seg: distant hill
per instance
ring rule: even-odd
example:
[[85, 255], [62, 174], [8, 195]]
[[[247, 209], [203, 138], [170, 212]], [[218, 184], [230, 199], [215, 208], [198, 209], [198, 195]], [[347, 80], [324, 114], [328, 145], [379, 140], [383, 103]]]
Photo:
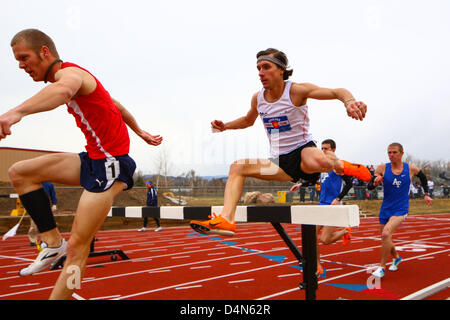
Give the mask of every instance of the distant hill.
[[[183, 185], [187, 180], [188, 182], [188, 178], [180, 176], [168, 176], [167, 178], [172, 181], [176, 184]], [[201, 179], [205, 180], [209, 182], [215, 179], [227, 179], [228, 177], [229, 176], [220, 175], [216, 175], [214, 176], [196, 176], [197, 179]], [[145, 180], [154, 180], [156, 179], [155, 175], [144, 175], [143, 178]]]
[[227, 179], [228, 177], [229, 176], [218, 175], [216, 176], [201, 176], [202, 179], [209, 181], [216, 179]]

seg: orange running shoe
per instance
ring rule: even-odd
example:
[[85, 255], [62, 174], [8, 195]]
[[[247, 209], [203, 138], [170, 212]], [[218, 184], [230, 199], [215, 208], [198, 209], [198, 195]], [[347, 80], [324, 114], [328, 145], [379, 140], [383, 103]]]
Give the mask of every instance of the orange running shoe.
[[347, 230], [347, 235], [346, 233], [343, 237], [343, 245], [346, 245], [350, 243], [351, 239], [351, 228], [349, 227], [344, 228]]
[[212, 216], [208, 216], [211, 220], [204, 221], [200, 221], [192, 220], [190, 223], [191, 228], [197, 232], [204, 234], [216, 234], [226, 236], [234, 236], [236, 229], [236, 222], [231, 223], [221, 216], [216, 216], [214, 212]]
[[322, 267], [321, 266], [317, 266], [316, 276], [319, 277], [323, 275], [324, 273], [324, 271]]
[[364, 181], [366, 182], [370, 182], [372, 178], [372, 176], [370, 172], [364, 165], [352, 163], [342, 160], [344, 164], [344, 175], [346, 175], [351, 176]]

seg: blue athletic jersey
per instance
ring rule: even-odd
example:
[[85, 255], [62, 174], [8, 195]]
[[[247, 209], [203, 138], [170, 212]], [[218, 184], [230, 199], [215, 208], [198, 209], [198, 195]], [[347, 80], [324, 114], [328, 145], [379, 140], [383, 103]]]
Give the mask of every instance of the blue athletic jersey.
[[387, 162], [383, 179], [383, 184], [384, 196], [380, 212], [380, 217], [402, 216], [407, 214], [409, 210], [409, 193], [411, 180], [410, 179], [410, 172], [408, 163], [403, 163], [403, 171], [398, 175], [393, 174], [390, 163]]
[[342, 190], [343, 183], [342, 176], [337, 174], [333, 171], [327, 173], [321, 173], [321, 187], [320, 200], [319, 205], [330, 205], [335, 198], [337, 198]]

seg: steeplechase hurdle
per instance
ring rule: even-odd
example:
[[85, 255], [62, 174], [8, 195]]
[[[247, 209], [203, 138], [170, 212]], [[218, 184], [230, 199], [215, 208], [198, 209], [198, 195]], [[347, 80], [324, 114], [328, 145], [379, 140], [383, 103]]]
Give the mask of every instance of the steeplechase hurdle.
[[[90, 251], [88, 257], [96, 257], [101, 256], [110, 255], [112, 261], [116, 261], [117, 260], [117, 256], [120, 256], [122, 260], [128, 260], [129, 258], [122, 250], [118, 249], [109, 250], [103, 251], [95, 251], [95, 241], [97, 241], [98, 240], [94, 237], [91, 242], [90, 247]], [[65, 267], [64, 266], [65, 260], [66, 260], [66, 256], [62, 256], [62, 257], [58, 259], [55, 263], [51, 265], [50, 270], [54, 270]]]
[[[354, 227], [359, 226], [359, 207], [355, 205], [329, 206], [306, 205], [302, 206], [238, 206], [236, 210], [235, 222], [270, 222], [298, 261], [303, 271], [303, 279], [298, 288], [305, 290], [305, 300], [315, 300], [318, 283], [316, 274], [317, 264], [316, 241], [316, 225], [342, 227]], [[164, 206], [160, 207], [112, 207], [107, 216], [111, 217], [144, 218], [142, 217], [182, 220], [209, 220], [208, 216], [215, 212], [222, 212], [222, 206]], [[301, 224], [303, 254], [284, 229], [280, 223]]]
[[[110, 255], [113, 261], [117, 260], [117, 256], [121, 257], [122, 260], [126, 260], [130, 258], [121, 250], [117, 249], [102, 251], [95, 251], [95, 244], [96, 238], [94, 237], [90, 245], [90, 250], [89, 257], [95, 257], [99, 256]], [[26, 212], [21, 204], [20, 199], [18, 194], [0, 194], [0, 198], [9, 198], [16, 199], [16, 209], [12, 210], [11, 216], [15, 216], [24, 215]], [[63, 267], [66, 257], [67, 256], [63, 256], [50, 267], [50, 270], [54, 270]]]
[[18, 194], [0, 194], [0, 197], [5, 198], [13, 198], [15, 199], [19, 198]]
[[16, 199], [16, 208], [11, 211], [10, 215], [13, 216], [21, 216], [25, 214], [26, 212], [22, 205], [18, 194], [14, 193], [12, 194], [0, 194], [0, 198], [5, 198]]

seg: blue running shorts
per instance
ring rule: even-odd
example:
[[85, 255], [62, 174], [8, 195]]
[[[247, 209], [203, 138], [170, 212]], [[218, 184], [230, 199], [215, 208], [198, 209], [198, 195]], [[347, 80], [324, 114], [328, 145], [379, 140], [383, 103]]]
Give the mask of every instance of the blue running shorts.
[[134, 185], [133, 176], [136, 166], [135, 162], [129, 155], [124, 155], [103, 159], [90, 159], [87, 152], [81, 152], [79, 155], [81, 162], [80, 182], [82, 187], [88, 191], [98, 193], [108, 190], [116, 180], [126, 183], [127, 187], [125, 190], [131, 189]]

